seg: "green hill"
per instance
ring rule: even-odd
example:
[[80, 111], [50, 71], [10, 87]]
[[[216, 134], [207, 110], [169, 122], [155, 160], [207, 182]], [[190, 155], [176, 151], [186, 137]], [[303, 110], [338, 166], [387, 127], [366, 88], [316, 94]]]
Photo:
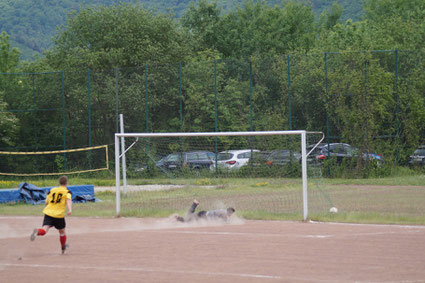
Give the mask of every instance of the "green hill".
[[[6, 31], [11, 37], [11, 44], [22, 52], [21, 59], [30, 59], [48, 49], [52, 46], [52, 39], [55, 34], [57, 27], [65, 23], [67, 14], [73, 11], [77, 12], [85, 6], [100, 5], [113, 5], [120, 2], [133, 3], [140, 3], [148, 9], [152, 9], [164, 13], [170, 13], [177, 18], [184, 14], [185, 10], [189, 7], [191, 2], [198, 2], [190, 0], [86, 0], [83, 5], [79, 0], [59, 0], [55, 1], [41, 0], [37, 1], [17, 0], [0, 0], [0, 31]], [[343, 8], [343, 19], [351, 18], [354, 20], [360, 19], [362, 12], [361, 1], [341, 0], [336, 0]], [[311, 4], [317, 16], [324, 10], [331, 6], [334, 0], [302, 0]], [[218, 0], [217, 2], [224, 12], [235, 9], [239, 6], [243, 4], [244, 0]], [[276, 5], [282, 2], [278, 0], [268, 0], [267, 3], [271, 5]]]

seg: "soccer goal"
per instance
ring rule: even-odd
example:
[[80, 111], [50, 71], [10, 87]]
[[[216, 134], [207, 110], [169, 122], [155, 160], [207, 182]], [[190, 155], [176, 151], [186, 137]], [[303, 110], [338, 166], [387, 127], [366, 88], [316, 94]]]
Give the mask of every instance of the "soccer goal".
[[[243, 211], [245, 215], [266, 215], [272, 219], [274, 215], [300, 214], [305, 221], [309, 214], [308, 191], [308, 155], [324, 138], [323, 132], [311, 132], [303, 130], [287, 131], [215, 132], [181, 133], [115, 133], [116, 210], [116, 215], [142, 215], [147, 211], [154, 212], [160, 209], [164, 211], [184, 211], [194, 198], [209, 207], [220, 208], [233, 205], [237, 211]], [[126, 188], [127, 175], [138, 180], [151, 179], [162, 184], [148, 190], [134, 188], [130, 190]], [[124, 185], [121, 191], [121, 175]]]

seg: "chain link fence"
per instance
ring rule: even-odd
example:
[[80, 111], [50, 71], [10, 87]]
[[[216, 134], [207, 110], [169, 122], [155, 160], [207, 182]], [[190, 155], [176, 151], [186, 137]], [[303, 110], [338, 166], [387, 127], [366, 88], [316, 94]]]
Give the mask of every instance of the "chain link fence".
[[346, 142], [367, 152], [377, 152], [384, 155], [387, 164], [405, 165], [408, 157], [417, 146], [425, 143], [425, 51], [413, 51], [390, 50], [379, 51], [291, 55], [267, 59], [261, 58], [212, 60], [195, 59], [177, 64], [152, 64], [131, 68], [117, 68], [110, 70], [94, 70], [86, 69], [41, 73], [0, 74], [0, 94], [6, 104], [0, 109], [2, 117], [12, 117], [18, 121], [19, 128], [9, 139], [8, 143], [1, 142], [0, 150], [27, 151], [79, 148], [113, 143], [114, 133], [119, 131], [118, 117], [121, 112], [125, 120], [125, 132], [170, 132], [292, 130], [304, 129], [314, 131], [323, 131], [326, 135], [326, 143]]

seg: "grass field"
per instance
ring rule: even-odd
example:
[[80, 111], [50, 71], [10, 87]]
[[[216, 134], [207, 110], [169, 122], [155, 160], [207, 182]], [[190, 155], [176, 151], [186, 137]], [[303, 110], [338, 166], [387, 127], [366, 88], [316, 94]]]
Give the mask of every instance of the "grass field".
[[[299, 178], [185, 178], [178, 179], [159, 178], [155, 179], [130, 179], [127, 183], [142, 189], [129, 191], [126, 195], [122, 194], [121, 216], [138, 217], [166, 217], [174, 213], [183, 214], [194, 198], [201, 202], [200, 209], [220, 208], [228, 206], [235, 207], [239, 216], [249, 219], [288, 220], [302, 220], [302, 198], [301, 183]], [[364, 223], [372, 223], [425, 224], [425, 176], [421, 174], [374, 179], [309, 179], [309, 218], [313, 220]], [[78, 216], [99, 217], [115, 217], [115, 191], [96, 192], [96, 197], [102, 201], [96, 203], [74, 204], [74, 215]], [[0, 215], [41, 215], [42, 207], [18, 203], [18, 204], [0, 204]], [[114, 178], [88, 178], [70, 177], [70, 184], [93, 184], [97, 187], [114, 186]], [[52, 186], [58, 181], [54, 178], [24, 180], [40, 187]], [[16, 188], [22, 180], [0, 180], [0, 187], [11, 188]], [[143, 191], [143, 186], [151, 184], [162, 185], [165, 189], [156, 191]], [[329, 213], [329, 208], [333, 206], [338, 207], [338, 213], [334, 214]], [[177, 189], [166, 185], [181, 185]]]

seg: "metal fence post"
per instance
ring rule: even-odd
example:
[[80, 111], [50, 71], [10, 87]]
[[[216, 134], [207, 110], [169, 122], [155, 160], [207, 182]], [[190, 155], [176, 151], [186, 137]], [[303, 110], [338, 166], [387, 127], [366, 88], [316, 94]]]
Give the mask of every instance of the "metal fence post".
[[[64, 71], [61, 71], [61, 90], [62, 108], [62, 115], [63, 133], [63, 148], [65, 151], [67, 146], [66, 143], [66, 121], [65, 104], [64, 85]], [[66, 171], [67, 167], [67, 157], [65, 152], [64, 155], [64, 162], [63, 167], [64, 165], [64, 171]]]
[[37, 126], [37, 105], [36, 101], [35, 84], [35, 77], [34, 79], [35, 73], [31, 74], [32, 83], [32, 87], [33, 105], [33, 118], [34, 132], [34, 136], [35, 148], [37, 151], [38, 147], [38, 143]]
[[[217, 109], [218, 108], [217, 101], [217, 62], [215, 58], [214, 61], [214, 97], [215, 115], [215, 132], [218, 132], [218, 123], [217, 118], [218, 120]], [[216, 174], [218, 171], [217, 157], [218, 149], [218, 139], [219, 138], [215, 137], [215, 150], [216, 156], [215, 160], [216, 170]]]
[[252, 58], [250, 58], [249, 65], [249, 86], [250, 104], [250, 131], [253, 131], [253, 88], [252, 71]]
[[[35, 82], [35, 77], [34, 79], [35, 73], [31, 74], [32, 80], [32, 86], [33, 104], [33, 116], [34, 134], [35, 149], [37, 152], [38, 148], [38, 144], [37, 125], [37, 105], [36, 101]], [[36, 163], [36, 167], [38, 171], [38, 156], [35, 157]]]
[[395, 90], [396, 110], [395, 116], [396, 124], [396, 140], [397, 144], [396, 149], [396, 166], [400, 165], [399, 164], [399, 150], [400, 145], [399, 128], [399, 102], [398, 89], [399, 69], [399, 62], [398, 49], [395, 49]]
[[180, 130], [183, 131], [183, 112], [182, 95], [182, 64], [183, 63], [179, 62], [179, 100], [180, 112], [179, 110], [180, 118]]
[[[329, 98], [328, 91], [329, 93], [328, 79], [328, 75], [327, 56], [327, 52], [325, 52], [324, 54], [324, 58], [325, 78], [325, 87], [326, 107], [326, 137], [328, 145], [329, 145], [330, 141], [329, 136], [330, 138], [329, 116]], [[330, 169], [328, 165], [327, 170], [328, 168], [327, 173], [329, 177], [330, 175]], [[329, 150], [328, 153], [328, 159], [330, 155], [330, 154]]]
[[89, 68], [88, 70], [87, 76], [88, 80], [88, 137], [89, 147], [91, 147], [92, 138], [91, 135], [91, 73]]
[[291, 102], [291, 86], [290, 69], [290, 56], [288, 53], [287, 58], [287, 68], [288, 86], [288, 114], [289, 130], [292, 130], [292, 118], [291, 107], [292, 109]]
[[[252, 77], [252, 57], [250, 57], [249, 62], [249, 88], [250, 94], [249, 92], [250, 98], [249, 96], [250, 104], [250, 131], [253, 131], [253, 89], [252, 82], [253, 84]], [[250, 146], [251, 150], [251, 157], [253, 154], [253, 136], [250, 136], [249, 141]], [[250, 161], [250, 169], [251, 171], [253, 166], [251, 162]]]
[[[182, 64], [183, 63], [179, 62], [179, 109], [180, 127], [180, 131], [183, 132], [183, 113], [182, 94]], [[183, 152], [183, 142], [182, 137], [179, 138], [180, 146], [180, 152]]]
[[[92, 145], [91, 126], [91, 74], [90, 69], [89, 67], [87, 72], [88, 86], [88, 139], [89, 147], [93, 146]], [[89, 159], [90, 169], [92, 169], [92, 153], [90, 150], [89, 155]]]
[[116, 132], [118, 132], [119, 128], [119, 91], [118, 86], [119, 88], [119, 70], [118, 68], [114, 68], [115, 74], [115, 107], [116, 125]]
[[[145, 122], [146, 128], [145, 130], [147, 134], [149, 131], [149, 112], [148, 107], [149, 109], [148, 98], [148, 66], [149, 65], [145, 64]], [[146, 140], [146, 153], [148, 156], [149, 152], [149, 142], [147, 138]], [[147, 165], [147, 169], [149, 172], [149, 162]]]
[[[369, 120], [368, 122], [369, 117], [368, 115], [369, 111], [367, 95], [367, 81], [368, 83], [367, 76], [367, 53], [365, 50], [364, 55], [365, 53], [364, 64], [364, 108], [363, 110], [365, 114], [365, 128], [366, 148], [366, 152], [368, 157], [369, 155], [369, 145], [368, 128]], [[369, 171], [369, 158], [366, 158], [366, 170]]]

